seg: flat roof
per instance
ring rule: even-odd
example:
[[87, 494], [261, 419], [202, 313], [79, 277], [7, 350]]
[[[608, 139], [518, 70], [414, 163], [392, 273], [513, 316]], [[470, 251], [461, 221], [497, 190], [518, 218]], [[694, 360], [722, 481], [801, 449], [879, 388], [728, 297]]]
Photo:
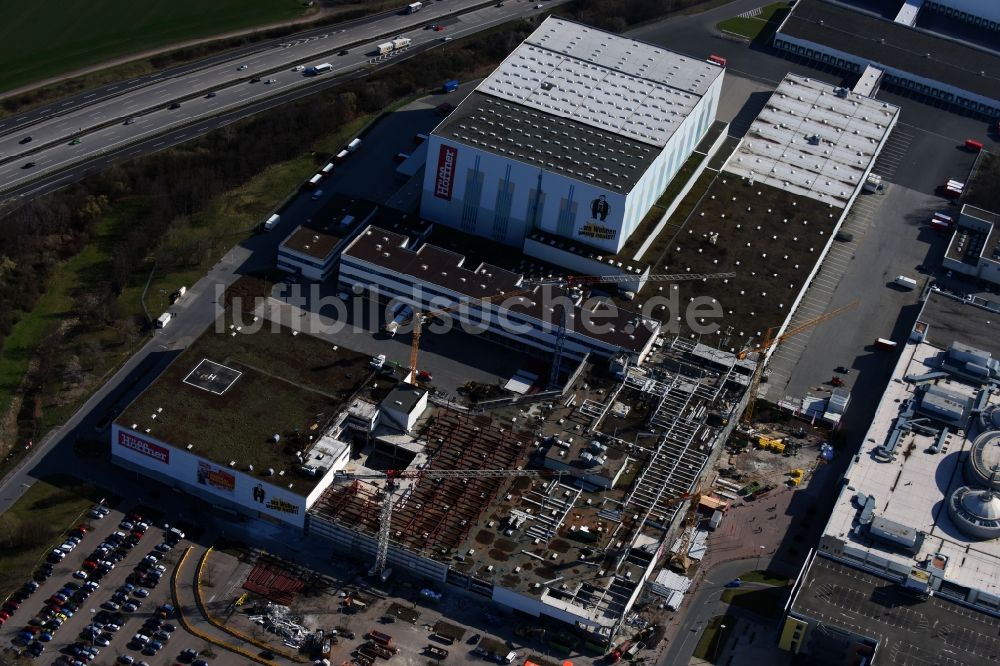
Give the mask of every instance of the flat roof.
[[[928, 343], [906, 345], [879, 404], [860, 450], [844, 475], [844, 488], [836, 502], [823, 535], [846, 543], [844, 549], [890, 563], [904, 569], [922, 562], [930, 555], [940, 553], [950, 558], [944, 578], [953, 584], [984, 591], [995, 596], [1000, 595], [1000, 540], [977, 540], [966, 537], [940, 508], [954, 489], [965, 484], [961, 468], [975, 438], [953, 426], [938, 452], [930, 451], [939, 436], [914, 430], [904, 432], [892, 460], [875, 455], [875, 451], [887, 443], [898, 421], [904, 401], [920, 401], [916, 385], [902, 380], [904, 376], [921, 376], [939, 370], [943, 350]], [[857, 536], [854, 532], [861, 511], [855, 497], [858, 493], [875, 497], [875, 515], [925, 533], [919, 553], [909, 554], [892, 548], [867, 536]], [[965, 399], [974, 399], [978, 388], [953, 378], [935, 380], [936, 387]], [[988, 404], [1000, 404], [1000, 398], [992, 396]], [[918, 410], [916, 418], [927, 414]]]
[[726, 169], [738, 175], [843, 208], [860, 185], [899, 112], [897, 107], [818, 80], [789, 73], [778, 86], [727, 163]]
[[377, 204], [369, 201], [352, 199], [338, 194], [309, 220], [298, 227], [281, 242], [279, 250], [288, 250], [323, 261], [327, 260], [341, 241], [378, 208]]
[[[322, 433], [370, 373], [369, 357], [341, 348], [335, 351], [328, 342], [265, 322], [258, 332], [235, 331], [221, 319], [175, 359], [161, 375], [126, 408], [116, 421], [119, 425], [145, 432], [169, 445], [185, 449], [191, 444], [190, 452], [223, 466], [235, 460], [237, 469], [245, 472], [251, 464], [258, 475], [270, 468], [291, 473], [292, 492], [308, 494], [318, 479], [296, 473], [301, 463], [293, 450], [306, 451], [312, 441], [300, 433]], [[283, 438], [280, 446], [267, 442], [275, 433]], [[205, 374], [210, 367], [224, 371]]]
[[385, 407], [408, 414], [412, 411], [427, 392], [427, 391], [417, 386], [403, 382], [397, 384], [381, 402], [381, 406]]
[[557, 17], [549, 17], [464, 99], [433, 133], [442, 137], [548, 169], [613, 190], [629, 192], [717, 78], [723, 75], [723, 69], [713, 64]]
[[514, 102], [543, 113], [568, 118], [661, 148], [717, 78], [722, 75], [723, 69], [708, 62], [559, 18], [549, 17], [476, 88], [481, 92]]
[[[977, 666], [991, 660], [987, 655], [995, 655], [998, 643], [993, 619], [936, 596], [916, 604], [911, 594], [902, 591], [893, 583], [818, 555], [813, 560], [791, 607], [792, 613], [815, 619], [832, 628], [841, 627], [855, 634], [878, 638], [879, 646], [875, 664], [949, 664]], [[847, 641], [838, 640], [839, 632], [821, 631], [812, 633], [807, 640], [812, 646], [818, 663], [858, 663], [847, 658], [857, 656]]]
[[929, 294], [918, 317], [918, 321], [927, 324], [925, 338], [927, 342], [941, 349], [946, 349], [954, 342], [958, 341], [991, 353], [994, 358], [1000, 358], [1000, 313], [990, 311], [967, 302], [963, 299], [955, 297], [932, 290]]
[[1000, 97], [1000, 54], [976, 47], [948, 38], [821, 0], [799, 0], [781, 28], [781, 33], [864, 58], [879, 64], [929, 79], [942, 82], [993, 99]]
[[627, 192], [634, 186], [659, 154], [659, 150], [639, 141], [576, 120], [538, 112], [507, 100], [473, 91], [434, 132], [441, 137], [477, 148], [500, 154], [609, 189]]
[[[415, 284], [433, 285], [473, 300], [496, 297], [526, 290], [522, 275], [484, 262], [472, 270], [464, 266], [464, 255], [425, 243], [415, 251], [409, 249], [410, 238], [375, 227], [369, 227], [348, 245], [342, 255], [397, 274], [411, 277]], [[635, 352], [643, 351], [654, 333], [637, 314], [605, 303], [585, 311], [577, 305], [570, 314], [567, 330], [618, 348]], [[550, 299], [542, 298], [545, 288], [536, 286], [527, 293], [504, 299], [498, 299], [490, 304], [499, 307], [502, 303], [507, 310], [555, 325], [557, 314], [543, 304], [565, 294], [564, 290], [552, 286]], [[582, 323], [589, 318], [600, 319], [601, 325], [587, 330]]]

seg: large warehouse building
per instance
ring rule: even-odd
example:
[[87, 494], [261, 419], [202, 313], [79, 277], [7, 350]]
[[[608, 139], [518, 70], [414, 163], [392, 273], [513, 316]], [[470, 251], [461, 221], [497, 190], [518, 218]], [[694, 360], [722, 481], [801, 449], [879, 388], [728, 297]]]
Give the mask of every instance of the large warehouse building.
[[533, 231], [543, 231], [614, 254], [619, 251], [714, 121], [723, 77], [722, 67], [558, 18], [548, 18], [431, 133], [420, 214], [426, 219], [519, 248]]

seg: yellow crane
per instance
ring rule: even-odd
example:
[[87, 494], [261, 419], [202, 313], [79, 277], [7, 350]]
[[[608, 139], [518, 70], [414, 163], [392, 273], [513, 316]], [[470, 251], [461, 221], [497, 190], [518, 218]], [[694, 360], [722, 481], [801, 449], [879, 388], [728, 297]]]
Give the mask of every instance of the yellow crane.
[[764, 365], [764, 354], [772, 348], [790, 338], [816, 326], [857, 306], [860, 301], [856, 300], [848, 304], [822, 314], [788, 330], [773, 338], [773, 333], [777, 327], [768, 328], [760, 345], [742, 350], [737, 355], [741, 361], [753, 354], [759, 354], [756, 365], [750, 382], [748, 403], [742, 418], [743, 425], [748, 426], [752, 423], [753, 413]]

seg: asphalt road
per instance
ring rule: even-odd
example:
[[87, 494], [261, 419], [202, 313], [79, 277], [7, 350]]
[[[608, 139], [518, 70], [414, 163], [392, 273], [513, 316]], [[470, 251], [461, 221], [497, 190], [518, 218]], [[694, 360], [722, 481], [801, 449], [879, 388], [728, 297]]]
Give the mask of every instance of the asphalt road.
[[[393, 63], [412, 52], [441, 45], [445, 39], [467, 36], [525, 15], [539, 14], [533, 2], [518, 0], [505, 3], [503, 7], [488, 6], [446, 18], [458, 10], [484, 4], [480, 0], [457, 0], [447, 3], [433, 3], [414, 15], [391, 14], [349, 29], [331, 26], [327, 32], [262, 46], [258, 50], [153, 81], [132, 80], [121, 84], [121, 93], [101, 99], [97, 90], [63, 103], [67, 111], [43, 119], [29, 113], [24, 122], [8, 121], [8, 129], [0, 138], [0, 188], [8, 192], [46, 175], [180, 128], [188, 130], [180, 138], [188, 138], [218, 125], [203, 122], [223, 113], [242, 117], [266, 108], [258, 103], [270, 100], [279, 103], [317, 91], [336, 77]], [[376, 58], [376, 45], [386, 40], [385, 35], [410, 37], [412, 47], [382, 59]], [[312, 65], [329, 61], [335, 69], [319, 76], [307, 76], [293, 67]], [[446, 26], [442, 31], [423, 29], [433, 22]], [[165, 142], [142, 147], [155, 150], [169, 145]], [[78, 104], [91, 96], [94, 103]], [[547, 7], [566, 0], [550, 0]]]

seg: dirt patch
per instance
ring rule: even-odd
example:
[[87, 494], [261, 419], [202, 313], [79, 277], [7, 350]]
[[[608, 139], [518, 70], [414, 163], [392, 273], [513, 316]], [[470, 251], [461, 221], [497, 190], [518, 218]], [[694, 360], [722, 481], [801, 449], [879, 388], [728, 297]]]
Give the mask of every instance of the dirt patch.
[[489, 557], [494, 560], [499, 562], [503, 562], [509, 560], [509, 554], [496, 548], [492, 548], [488, 553]]
[[549, 544], [549, 548], [554, 551], [560, 553], [565, 553], [569, 550], [571, 545], [568, 541], [561, 539], [555, 539]]
[[499, 539], [496, 543], [496, 547], [497, 549], [507, 553], [511, 553], [518, 548], [518, 544], [515, 542], [508, 539]]
[[494, 541], [495, 535], [487, 530], [481, 528], [477, 533], [474, 538], [475, 542], [482, 545], [489, 545]]
[[408, 608], [397, 603], [392, 603], [386, 612], [387, 615], [390, 615], [410, 624], [415, 624], [421, 614], [412, 608]]

